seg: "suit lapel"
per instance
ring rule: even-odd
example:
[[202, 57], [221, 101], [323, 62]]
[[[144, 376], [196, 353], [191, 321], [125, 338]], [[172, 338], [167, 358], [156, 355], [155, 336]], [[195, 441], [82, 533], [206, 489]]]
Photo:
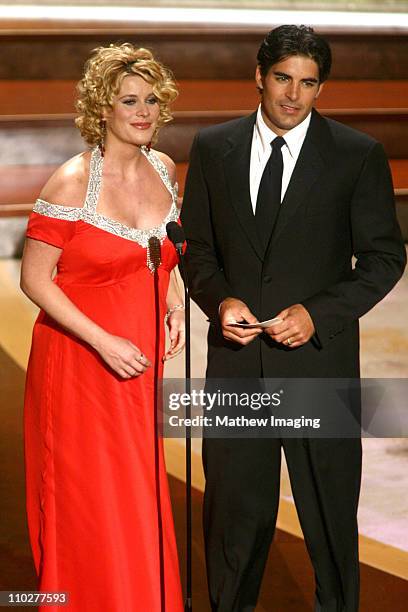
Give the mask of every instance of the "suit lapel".
[[[331, 149], [331, 136], [326, 123], [319, 113], [313, 109], [310, 125], [286, 192], [276, 224], [269, 243], [268, 250], [278, 239], [299, 207], [304, 204], [311, 189], [318, 179], [326, 164], [326, 159]], [[257, 231], [251, 202], [249, 178], [250, 159], [253, 130], [256, 119], [256, 112], [251, 115], [242, 119], [235, 127], [227, 139], [227, 147], [223, 157], [224, 171], [232, 205], [246, 235], [258, 257], [263, 261], [266, 255], [261, 247]]]
[[313, 111], [310, 125], [282, 203], [276, 225], [271, 238], [270, 245], [275, 243], [299, 207], [304, 204], [311, 189], [318, 179], [322, 171], [325, 166], [324, 151], [328, 136], [326, 125], [321, 116], [315, 111]]
[[251, 115], [243, 119], [235, 128], [233, 132], [227, 139], [227, 149], [224, 155], [223, 160], [224, 171], [232, 205], [246, 235], [254, 250], [260, 259], [263, 259], [263, 254], [256, 228], [250, 195], [249, 171], [250, 165], [250, 158], [253, 130], [254, 125], [256, 118], [256, 112]]

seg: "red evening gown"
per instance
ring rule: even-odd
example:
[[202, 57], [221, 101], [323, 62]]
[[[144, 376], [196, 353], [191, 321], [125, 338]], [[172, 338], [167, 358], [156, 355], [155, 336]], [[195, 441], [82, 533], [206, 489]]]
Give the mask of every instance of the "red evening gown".
[[[35, 324], [27, 377], [25, 403], [25, 447], [27, 508], [30, 539], [41, 591], [68, 592], [70, 603], [64, 608], [49, 606], [39, 608], [49, 612], [65, 609], [70, 612], [179, 612], [183, 609], [173, 522], [161, 441], [155, 434], [154, 403], [154, 365], [138, 378], [122, 379], [113, 372], [90, 346], [74, 337], [41, 311]], [[99, 214], [96, 207], [101, 184], [103, 160], [97, 148], [91, 154], [89, 185], [84, 208], [67, 207], [38, 200], [29, 221], [27, 236], [62, 248], [55, 282], [79, 309], [108, 332], [131, 340], [154, 363], [156, 340], [154, 283], [147, 248], [149, 238], [156, 235], [161, 243], [161, 263], [158, 272], [160, 322], [159, 355], [164, 355], [164, 320], [170, 272], [176, 264], [175, 250], [166, 236], [165, 223], [178, 219], [177, 196], [164, 165], [154, 153], [142, 148], [143, 153], [153, 166], [171, 195], [171, 208], [161, 226], [147, 230], [131, 228]], [[159, 376], [163, 373], [160, 359]]]

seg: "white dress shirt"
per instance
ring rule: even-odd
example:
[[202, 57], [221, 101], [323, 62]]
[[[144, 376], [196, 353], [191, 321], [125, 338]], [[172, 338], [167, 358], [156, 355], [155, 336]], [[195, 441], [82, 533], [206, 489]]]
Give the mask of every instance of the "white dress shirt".
[[[253, 211], [255, 215], [257, 197], [263, 172], [267, 162], [271, 154], [271, 141], [278, 136], [266, 124], [263, 118], [260, 105], [257, 112], [257, 117], [254, 127], [251, 150], [250, 165], [250, 193]], [[283, 167], [281, 201], [282, 201], [289, 183], [307, 132], [311, 118], [311, 113], [298, 125], [289, 131], [283, 136], [287, 145], [282, 146]]]

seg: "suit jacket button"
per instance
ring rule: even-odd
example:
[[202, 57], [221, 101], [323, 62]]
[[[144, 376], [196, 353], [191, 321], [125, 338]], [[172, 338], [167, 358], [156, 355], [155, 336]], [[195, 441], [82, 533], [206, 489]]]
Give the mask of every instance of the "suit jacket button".
[[272, 281], [272, 277], [268, 275], [265, 275], [263, 278], [264, 283], [270, 283]]

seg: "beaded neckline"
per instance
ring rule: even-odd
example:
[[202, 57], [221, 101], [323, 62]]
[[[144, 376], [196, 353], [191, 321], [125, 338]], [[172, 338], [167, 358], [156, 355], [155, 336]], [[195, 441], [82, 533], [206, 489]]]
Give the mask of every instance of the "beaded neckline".
[[[40, 198], [36, 202], [32, 211], [52, 218], [68, 221], [76, 221], [81, 220], [98, 228], [120, 237], [137, 243], [142, 247], [147, 249], [151, 238], [156, 236], [162, 244], [166, 236], [166, 226], [169, 221], [178, 221], [179, 213], [177, 206], [177, 183], [173, 186], [170, 180], [166, 166], [157, 155], [143, 146], [141, 151], [156, 170], [172, 197], [172, 203], [168, 213], [160, 225], [151, 228], [143, 229], [132, 227], [98, 213], [96, 209], [101, 188], [103, 160], [98, 146], [92, 150], [90, 164], [90, 172], [85, 203], [83, 208], [71, 207], [50, 203]], [[152, 269], [149, 256], [148, 257], [148, 267]]]

